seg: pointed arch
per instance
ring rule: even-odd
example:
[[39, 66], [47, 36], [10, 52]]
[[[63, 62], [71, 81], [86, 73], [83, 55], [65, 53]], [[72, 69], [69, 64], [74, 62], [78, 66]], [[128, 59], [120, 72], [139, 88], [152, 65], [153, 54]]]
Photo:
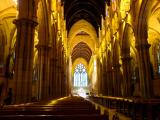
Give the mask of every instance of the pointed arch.
[[96, 31], [94, 27], [88, 22], [86, 20], [82, 19], [82, 20], [77, 21], [71, 28], [69, 32], [68, 38], [69, 46], [75, 36], [79, 33], [83, 31], [85, 32], [92, 38], [93, 42], [94, 44], [95, 42], [95, 46], [96, 46], [98, 42], [97, 39], [98, 41]]

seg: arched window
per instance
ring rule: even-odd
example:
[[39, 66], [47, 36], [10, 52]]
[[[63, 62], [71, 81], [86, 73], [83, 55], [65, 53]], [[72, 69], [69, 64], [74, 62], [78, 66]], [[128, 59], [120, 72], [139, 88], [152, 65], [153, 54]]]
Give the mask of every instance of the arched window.
[[74, 81], [73, 84], [74, 82], [74, 87], [87, 87], [88, 83], [88, 81], [86, 69], [83, 64], [81, 64], [81, 63], [77, 65], [74, 72]]

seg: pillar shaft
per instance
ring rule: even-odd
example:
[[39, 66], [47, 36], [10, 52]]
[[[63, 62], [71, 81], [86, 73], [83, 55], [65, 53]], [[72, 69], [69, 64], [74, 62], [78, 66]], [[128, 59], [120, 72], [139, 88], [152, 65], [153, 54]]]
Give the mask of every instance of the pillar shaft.
[[56, 84], [56, 88], [57, 96], [60, 97], [61, 95], [61, 66], [57, 65], [57, 70], [56, 71], [57, 77]]
[[36, 46], [38, 50], [39, 69], [39, 80], [38, 78], [39, 82], [39, 98], [42, 99], [40, 100], [45, 99], [49, 97], [49, 91], [50, 93], [49, 88], [49, 55], [50, 47], [46, 45], [38, 45]]
[[113, 74], [113, 79], [114, 91], [114, 95], [117, 96], [121, 96], [121, 85], [120, 72], [120, 64], [115, 65], [112, 67], [114, 67]]
[[15, 82], [14, 89], [14, 102], [17, 103], [22, 103], [31, 101], [32, 85], [33, 62], [33, 58], [34, 40], [34, 34], [35, 28], [37, 24], [35, 21], [28, 19], [19, 19], [14, 21], [15, 25], [16, 23], [17, 29], [16, 51], [16, 55], [15, 68], [14, 84]]
[[142, 44], [137, 46], [136, 46], [138, 53], [139, 61], [139, 65], [140, 85], [141, 96], [144, 98], [151, 98], [153, 93], [152, 86], [151, 76], [151, 72], [150, 68], [151, 66], [149, 54], [149, 49], [150, 45], [148, 44]]
[[131, 95], [131, 90], [132, 92], [131, 88], [132, 90], [131, 85], [131, 57], [127, 55], [128, 56], [124, 56], [121, 58], [122, 60], [123, 76], [123, 96], [128, 97], [132, 96]]
[[114, 92], [113, 94], [114, 90], [113, 92], [113, 74], [112, 70], [108, 70], [107, 73], [107, 84], [108, 82], [107, 87], [107, 92], [108, 96], [113, 96]]
[[102, 74], [103, 76], [102, 70], [102, 66], [99, 60], [97, 60], [97, 64], [98, 68], [97, 70], [98, 78], [98, 86], [97, 84], [98, 88], [98, 94], [101, 95], [102, 93]]
[[156, 47], [152, 48], [154, 49], [152, 55], [153, 53], [154, 58], [153, 56], [154, 60], [154, 65], [153, 63], [154, 67], [153, 65], [154, 75], [156, 78], [159, 77], [158, 68], [158, 64], [157, 51]]
[[56, 97], [56, 89], [54, 88], [58, 87], [56, 85], [56, 60], [57, 62], [56, 58], [53, 58], [50, 60], [51, 62], [50, 61], [51, 65], [51, 69], [50, 74], [50, 78], [51, 92], [51, 97], [57, 98]]

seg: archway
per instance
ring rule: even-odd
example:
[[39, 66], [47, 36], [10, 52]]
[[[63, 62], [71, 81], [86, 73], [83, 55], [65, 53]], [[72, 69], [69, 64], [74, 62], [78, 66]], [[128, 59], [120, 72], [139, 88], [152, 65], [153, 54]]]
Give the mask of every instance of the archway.
[[[82, 19], [78, 21], [71, 27], [71, 28], [68, 35], [68, 55], [71, 56], [72, 66], [72, 70], [70, 79], [72, 88], [72, 92], [77, 95], [79, 94], [84, 95], [89, 93], [91, 89], [91, 85], [92, 81], [91, 81], [94, 67], [94, 58], [93, 56], [96, 51], [97, 44], [98, 42], [96, 30], [94, 28], [90, 23], [83, 19]], [[82, 78], [87, 80], [86, 81], [88, 82], [84, 82], [87, 84], [83, 85], [79, 84], [81, 82], [78, 82], [79, 81], [83, 81]], [[78, 67], [82, 66], [81, 67], [83, 66], [83, 70], [82, 70]], [[85, 71], [81, 73], [80, 72], [80, 71]], [[82, 73], [84, 74], [86, 75], [82, 75]], [[81, 93], [86, 93], [84, 94]], [[79, 79], [78, 77], [79, 75]], [[77, 81], [76, 83], [76, 79]], [[86, 77], [83, 77], [84, 76]]]

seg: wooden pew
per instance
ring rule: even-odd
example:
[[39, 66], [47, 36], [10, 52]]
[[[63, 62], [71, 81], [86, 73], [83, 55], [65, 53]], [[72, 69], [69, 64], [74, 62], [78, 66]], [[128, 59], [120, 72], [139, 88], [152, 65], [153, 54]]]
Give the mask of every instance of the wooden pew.
[[42, 105], [42, 103], [37, 103], [33, 104], [15, 105], [4, 106], [4, 107], [0, 109], [0, 120], [40, 120], [83, 120], [108, 120], [108, 116], [100, 115], [100, 111], [99, 110], [95, 110], [95, 107], [89, 102], [81, 98], [74, 97], [72, 98], [68, 98], [64, 100], [60, 101], [56, 104], [50, 105], [46, 104], [50, 101], [44, 102], [43, 103], [47, 105]]

